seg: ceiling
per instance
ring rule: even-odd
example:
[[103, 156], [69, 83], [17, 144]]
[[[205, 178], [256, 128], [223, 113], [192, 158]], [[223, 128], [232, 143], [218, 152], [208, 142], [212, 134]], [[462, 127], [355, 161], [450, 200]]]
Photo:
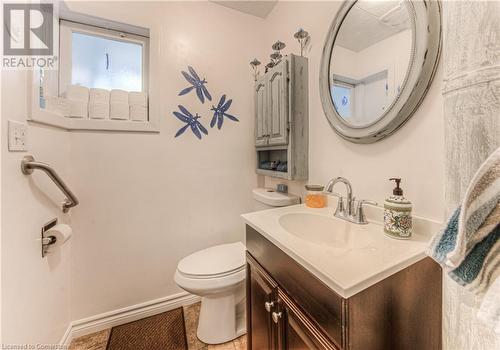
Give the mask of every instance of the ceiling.
[[370, 1], [362, 0], [357, 2], [349, 12], [343, 23], [336, 40], [336, 44], [347, 49], [358, 52], [378, 42], [396, 34], [402, 31], [410, 28], [410, 22], [408, 12], [403, 2], [397, 1]]
[[268, 14], [272, 11], [278, 0], [256, 1], [241, 1], [237, 0], [229, 1], [220, 1], [210, 0], [210, 1], [219, 5], [239, 11], [248, 14], [256, 16], [262, 18], [266, 18]]

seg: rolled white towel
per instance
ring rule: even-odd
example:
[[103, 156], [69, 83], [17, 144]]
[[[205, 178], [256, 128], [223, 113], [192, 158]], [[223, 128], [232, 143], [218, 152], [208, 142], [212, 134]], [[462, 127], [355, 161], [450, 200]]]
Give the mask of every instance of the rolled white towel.
[[110, 106], [109, 104], [97, 103], [92, 103], [90, 104], [89, 105], [89, 118], [94, 119], [109, 119], [110, 113]]
[[123, 103], [128, 105], [129, 98], [128, 95], [129, 95], [127, 91], [117, 89], [113, 89], [110, 93], [110, 103]]
[[69, 114], [68, 116], [72, 118], [87, 118], [88, 114], [88, 102], [84, 101], [72, 100], [68, 100], [69, 104]]
[[54, 111], [59, 114], [63, 116], [69, 116], [70, 112], [70, 105], [68, 100], [62, 97], [52, 96], [50, 96], [46, 98], [47, 104], [47, 109], [51, 111]]
[[87, 87], [76, 85], [70, 85], [66, 93], [66, 98], [69, 100], [78, 101], [88, 103], [89, 99], [89, 90]]
[[108, 119], [110, 114], [109, 109], [110, 111], [110, 94], [108, 90], [102, 89], [96, 89], [90, 89], [89, 108], [89, 117], [92, 119]]
[[89, 101], [90, 103], [94, 103], [109, 104], [110, 100], [110, 93], [108, 90], [95, 88], [91, 88], [90, 90], [89, 97]]
[[147, 121], [147, 108], [146, 106], [136, 105], [131, 105], [130, 108], [130, 119], [134, 121], [139, 121], [143, 122]]
[[129, 105], [132, 106], [134, 105], [146, 107], [147, 105], [147, 94], [143, 92], [129, 92]]
[[129, 107], [128, 103], [117, 103], [111, 102], [110, 105], [110, 118], [113, 119], [124, 120], [128, 120], [129, 118]]
[[67, 116], [73, 118], [88, 118], [89, 89], [87, 87], [76, 85], [70, 85], [67, 90], [65, 95], [68, 102], [69, 108], [69, 112]]

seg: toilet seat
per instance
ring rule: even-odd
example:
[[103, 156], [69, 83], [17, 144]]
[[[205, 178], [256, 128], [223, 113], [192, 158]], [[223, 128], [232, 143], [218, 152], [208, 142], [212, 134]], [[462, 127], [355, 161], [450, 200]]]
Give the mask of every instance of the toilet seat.
[[186, 273], [179, 269], [177, 270], [179, 274], [183, 276], [184, 277], [193, 279], [197, 280], [198, 279], [209, 279], [220, 278], [236, 274], [241, 271], [245, 271], [245, 266], [242, 266], [236, 269], [221, 273], [202, 275], [198, 275]]
[[246, 260], [245, 255], [246, 247], [240, 242], [235, 243], [219, 245], [198, 251], [184, 258], [179, 262], [174, 277], [176, 283], [184, 289], [194, 294], [201, 295], [210, 295], [221, 292], [229, 288], [230, 289], [244, 282], [246, 275]]
[[184, 258], [178, 263], [177, 272], [184, 277], [192, 279], [208, 279], [219, 278], [239, 273], [245, 269], [245, 246], [240, 242], [226, 244], [215, 246], [198, 251]]
[[235, 243], [219, 245], [196, 252], [181, 260], [174, 275], [174, 279], [178, 286], [190, 293], [201, 297], [201, 305], [197, 331], [197, 338], [208, 344], [215, 344], [224, 343], [234, 339], [246, 332], [245, 315], [245, 287], [246, 269], [245, 246], [240, 242]]

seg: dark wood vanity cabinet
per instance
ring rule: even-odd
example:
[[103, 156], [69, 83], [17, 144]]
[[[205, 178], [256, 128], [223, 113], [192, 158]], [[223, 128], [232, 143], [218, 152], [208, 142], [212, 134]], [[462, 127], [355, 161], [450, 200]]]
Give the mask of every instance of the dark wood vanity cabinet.
[[281, 349], [388, 350], [392, 349], [411, 350], [441, 350], [441, 270], [437, 264], [428, 257], [347, 299], [341, 297], [276, 246], [247, 225], [247, 337], [248, 349]]
[[247, 253], [247, 305], [249, 312], [247, 313], [248, 345], [248, 349], [314, 349], [318, 348], [337, 349], [318, 329], [316, 325], [301, 311], [299, 307], [277, 284], [253, 258]]
[[252, 311], [252, 317], [247, 319], [249, 327], [254, 331], [248, 334], [249, 340], [255, 349], [276, 349], [278, 346], [277, 342], [278, 336], [278, 330], [275, 324], [273, 324], [271, 312], [276, 309], [277, 291], [277, 284], [262, 270], [258, 268], [258, 264], [250, 262], [252, 258], [248, 257], [247, 262], [247, 291], [253, 296], [247, 300], [248, 304], [248, 309]]
[[248, 253], [247, 258], [247, 295], [251, 296], [247, 299], [248, 311], [247, 315], [248, 327], [248, 339], [249, 349], [312, 349], [319, 348], [338, 349], [330, 345], [329, 342], [322, 334], [318, 333], [317, 327], [306, 317], [300, 309]]

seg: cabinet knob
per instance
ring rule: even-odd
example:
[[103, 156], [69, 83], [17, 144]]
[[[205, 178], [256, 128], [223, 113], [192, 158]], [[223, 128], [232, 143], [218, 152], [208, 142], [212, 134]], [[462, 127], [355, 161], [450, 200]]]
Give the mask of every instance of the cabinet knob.
[[266, 312], [270, 312], [272, 307], [274, 306], [274, 302], [272, 301], [270, 302], [265, 302], [265, 309], [268, 311]]
[[273, 312], [272, 314], [272, 318], [274, 322], [274, 323], [278, 323], [282, 316], [282, 312]]

